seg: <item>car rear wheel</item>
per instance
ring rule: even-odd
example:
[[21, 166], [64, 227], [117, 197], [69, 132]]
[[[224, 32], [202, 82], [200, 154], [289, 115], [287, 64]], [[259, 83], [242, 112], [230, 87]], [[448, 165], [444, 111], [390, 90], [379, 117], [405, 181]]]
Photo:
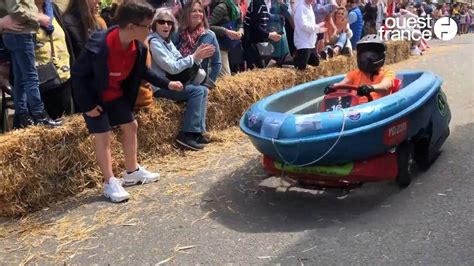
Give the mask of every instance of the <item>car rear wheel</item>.
[[414, 145], [410, 142], [406, 141], [399, 145], [397, 151], [398, 171], [398, 175], [396, 179], [396, 183], [402, 188], [408, 187], [416, 170], [415, 152]]

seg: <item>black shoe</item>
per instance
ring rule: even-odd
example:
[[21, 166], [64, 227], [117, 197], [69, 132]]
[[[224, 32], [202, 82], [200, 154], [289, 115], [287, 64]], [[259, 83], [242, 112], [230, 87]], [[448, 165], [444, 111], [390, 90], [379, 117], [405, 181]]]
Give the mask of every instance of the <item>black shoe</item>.
[[200, 150], [204, 148], [204, 146], [196, 141], [196, 138], [193, 133], [181, 132], [180, 132], [177, 137], [176, 139], [176, 143], [185, 148], [188, 149], [196, 151]]
[[327, 50], [328, 58], [332, 58], [334, 56], [334, 52], [333, 48], [329, 47], [327, 47]]
[[33, 116], [33, 121], [35, 125], [42, 125], [53, 128], [58, 127], [62, 125], [62, 122], [58, 121], [56, 121], [50, 118], [46, 111], [42, 111], [44, 112], [39, 115], [35, 116]]
[[344, 49], [343, 47], [340, 53], [342, 55], [350, 55], [351, 53], [349, 48], [348, 47], [344, 47]]
[[328, 56], [326, 51], [324, 50], [320, 52], [320, 55], [321, 59], [326, 60], [327, 60]]
[[29, 126], [34, 124], [34, 122], [31, 117], [28, 113], [23, 113], [25, 114], [19, 114], [14, 116], [13, 129], [18, 129], [25, 128]]
[[205, 136], [201, 133], [197, 133], [196, 142], [200, 144], [204, 144], [205, 145], [211, 143], [212, 141], [211, 139]]

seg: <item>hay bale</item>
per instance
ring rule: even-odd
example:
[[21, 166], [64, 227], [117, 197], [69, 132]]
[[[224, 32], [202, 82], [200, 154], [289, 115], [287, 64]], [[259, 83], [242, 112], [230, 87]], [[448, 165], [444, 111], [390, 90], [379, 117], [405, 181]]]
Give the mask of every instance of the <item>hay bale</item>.
[[[64, 126], [55, 130], [36, 127], [11, 132], [0, 137], [0, 216], [21, 215], [44, 207], [53, 202], [78, 193], [87, 187], [94, 187], [101, 184], [101, 177], [94, 157], [92, 138], [88, 134], [81, 116], [75, 115], [65, 119]], [[310, 67], [305, 71], [298, 71], [294, 69], [276, 68], [251, 71], [220, 79], [217, 83], [217, 89], [210, 91], [208, 109], [208, 128], [215, 131], [238, 125], [239, 119], [248, 107], [260, 99], [283, 89], [289, 88], [298, 84], [324, 77], [348, 72], [356, 67], [355, 57], [340, 56], [324, 62], [318, 67]], [[139, 125], [138, 139], [140, 160], [147, 158], [169, 154], [172, 150], [171, 143], [180, 126], [184, 106], [167, 100], [158, 100], [152, 108], [140, 111], [136, 115]], [[404, 42], [388, 43], [387, 63], [399, 62], [409, 57], [409, 45]], [[120, 137], [115, 134], [112, 142], [113, 166], [115, 174], [124, 163], [120, 145], [116, 139]]]

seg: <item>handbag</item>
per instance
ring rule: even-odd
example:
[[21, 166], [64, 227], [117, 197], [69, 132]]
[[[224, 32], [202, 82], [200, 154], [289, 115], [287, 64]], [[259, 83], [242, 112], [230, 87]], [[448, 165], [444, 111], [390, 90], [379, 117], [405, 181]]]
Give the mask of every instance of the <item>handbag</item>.
[[182, 72], [175, 74], [166, 73], [166, 76], [169, 80], [174, 81], [179, 81], [183, 84], [185, 84], [193, 80], [193, 79], [197, 74], [200, 68], [200, 65], [194, 64], [193, 65], [193, 66], [189, 68], [183, 70]]
[[[202, 68], [200, 64], [194, 64], [190, 67], [185, 69], [179, 73], [175, 74], [170, 74], [165, 71], [165, 74], [166, 78], [172, 81], [179, 81], [184, 85], [188, 83], [190, 83], [196, 85], [200, 85], [204, 82], [206, 74], [205, 70], [203, 69]], [[150, 44], [152, 39], [158, 39], [155, 37], [153, 37], [149, 39], [149, 47], [151, 47], [151, 45]], [[170, 48], [166, 45], [164, 45], [167, 49], [171, 52]], [[204, 74], [204, 78], [202, 78], [203, 73]], [[150, 55], [151, 53], [151, 48], [150, 49]]]
[[51, 48], [51, 59], [48, 63], [43, 65], [37, 66], [37, 70], [39, 82], [39, 88], [41, 93], [45, 93], [61, 86], [62, 83], [53, 60], [55, 58], [55, 54], [52, 36], [52, 33], [49, 37]]
[[274, 49], [273, 45], [269, 42], [258, 42], [260, 43], [256, 43], [256, 47], [258, 52], [261, 57], [271, 57], [274, 51]]

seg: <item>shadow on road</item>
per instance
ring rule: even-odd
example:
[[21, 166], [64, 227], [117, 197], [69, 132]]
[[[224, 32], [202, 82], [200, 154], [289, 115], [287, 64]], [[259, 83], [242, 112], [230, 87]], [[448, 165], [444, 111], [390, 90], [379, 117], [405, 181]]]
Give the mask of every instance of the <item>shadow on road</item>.
[[[337, 228], [311, 231], [297, 242], [290, 245], [272, 260], [272, 264], [293, 264], [303, 262], [307, 264], [368, 264], [383, 265], [389, 262], [397, 265], [414, 264], [439, 264], [443, 265], [462, 264], [473, 258], [472, 247], [472, 214], [465, 209], [473, 199], [472, 192], [474, 170], [472, 162], [474, 157], [474, 122], [460, 126], [451, 126], [451, 135], [442, 147], [443, 152], [427, 171], [419, 174], [409, 187], [386, 201], [392, 207], [375, 209], [369, 214], [364, 215], [370, 208], [384, 200], [384, 193], [396, 193], [396, 189], [383, 184], [372, 184], [379, 186], [378, 193], [364, 194], [362, 198], [348, 199], [344, 202], [334, 202], [330, 199], [321, 200], [321, 204], [312, 202], [314, 207], [321, 209], [328, 218], [348, 219], [346, 213], [363, 216], [363, 219], [355, 220], [344, 223], [345, 230], [341, 231]], [[451, 234], [454, 223], [458, 234]], [[307, 211], [300, 209], [303, 213], [316, 212], [316, 209]], [[446, 187], [452, 188], [452, 192], [446, 191]], [[440, 192], [444, 192], [447, 196], [439, 196]], [[455, 160], [463, 157], [466, 160]], [[327, 204], [334, 203], [332, 207]], [[297, 223], [302, 221], [292, 221]]]
[[[207, 191], [202, 197], [203, 202], [201, 206], [204, 212], [211, 212], [209, 217], [231, 229], [244, 232], [294, 232], [318, 228], [326, 228], [339, 225], [348, 221], [359, 218], [376, 207], [383, 205], [385, 200], [401, 191], [393, 182], [368, 183], [359, 188], [353, 189], [347, 198], [337, 199], [341, 194], [329, 191], [319, 195], [297, 192], [278, 192], [273, 189], [261, 187], [257, 184], [267, 177], [261, 166], [261, 159], [253, 158], [246, 161], [246, 166], [238, 169], [226, 176]], [[457, 146], [452, 142], [461, 138], [472, 139], [473, 123], [463, 126], [457, 127], [444, 146], [444, 150], [456, 150], [460, 148], [463, 153], [469, 152], [461, 146]], [[413, 182], [430, 182], [432, 172], [429, 168], [427, 172], [419, 173]], [[445, 164], [446, 157], [442, 155], [434, 164]], [[458, 161], [453, 167], [462, 167]]]
[[238, 169], [226, 176], [206, 193], [202, 197], [203, 202], [202, 207], [203, 211], [210, 212], [210, 218], [236, 231], [249, 232], [294, 232], [318, 228], [323, 228], [340, 225], [346, 221], [357, 218], [370, 211], [375, 207], [380, 205], [393, 194], [399, 192], [398, 187], [392, 182], [386, 182], [374, 184], [367, 184], [353, 190], [345, 199], [337, 199], [341, 195], [340, 191], [334, 190], [327, 191], [323, 194], [315, 195], [309, 193], [295, 192], [278, 192], [274, 189], [262, 187], [258, 185], [266, 176], [261, 166], [261, 160], [255, 158], [247, 161], [247, 166]]

